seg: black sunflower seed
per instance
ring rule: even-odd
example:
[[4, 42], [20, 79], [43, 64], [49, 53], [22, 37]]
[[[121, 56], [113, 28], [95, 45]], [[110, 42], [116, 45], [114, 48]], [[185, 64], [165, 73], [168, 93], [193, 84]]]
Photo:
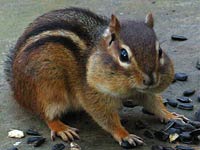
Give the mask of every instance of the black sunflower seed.
[[41, 134], [39, 132], [32, 129], [28, 129], [26, 132], [26, 134], [36, 136], [40, 136]]
[[200, 121], [200, 109], [198, 110], [197, 111], [196, 113], [195, 111], [195, 121]]
[[44, 138], [40, 136], [36, 137], [29, 137], [27, 140], [27, 144], [30, 144], [34, 146], [34, 147], [38, 147], [44, 143], [46, 139], [47, 138]]
[[175, 80], [182, 81], [186, 81], [188, 77], [188, 75], [184, 73], [176, 73], [175, 76]]
[[60, 144], [55, 144], [52, 148], [52, 150], [63, 150], [65, 147], [66, 146], [62, 143], [58, 143]]
[[188, 97], [185, 97], [183, 96], [178, 98], [177, 99], [177, 100], [183, 103], [189, 103], [193, 101]]
[[177, 149], [175, 150], [194, 150], [194, 149], [188, 146], [177, 145], [175, 148]]
[[154, 134], [157, 139], [161, 141], [167, 141], [169, 137], [169, 134], [161, 130], [162, 131], [156, 131]]
[[179, 41], [183, 41], [187, 40], [187, 38], [181, 35], [172, 35], [171, 38], [172, 40]]
[[190, 132], [182, 132], [179, 136], [179, 140], [183, 143], [188, 144], [192, 143], [192, 135], [191, 137]]
[[190, 96], [194, 94], [195, 92], [195, 90], [191, 89], [187, 90], [186, 89], [183, 93], [184, 96]]
[[181, 129], [171, 128], [169, 128], [166, 132], [169, 134], [174, 134], [175, 133], [180, 134], [181, 133]]
[[173, 107], [177, 107], [178, 104], [175, 100], [167, 98], [168, 104]]
[[200, 135], [200, 129], [196, 129], [194, 130], [189, 134], [193, 137], [196, 137]]
[[188, 110], [193, 110], [194, 106], [191, 104], [186, 103], [182, 104], [179, 104], [178, 107], [179, 109]]
[[192, 125], [197, 128], [200, 128], [200, 122], [198, 121], [192, 121], [190, 119], [188, 123]]
[[174, 123], [175, 124], [174, 120], [169, 120], [165, 126], [164, 129], [164, 131], [166, 131], [172, 127], [173, 127]]
[[197, 60], [196, 65], [196, 67], [199, 71], [200, 69], [200, 60]]
[[200, 93], [197, 97], [197, 99], [200, 103]]

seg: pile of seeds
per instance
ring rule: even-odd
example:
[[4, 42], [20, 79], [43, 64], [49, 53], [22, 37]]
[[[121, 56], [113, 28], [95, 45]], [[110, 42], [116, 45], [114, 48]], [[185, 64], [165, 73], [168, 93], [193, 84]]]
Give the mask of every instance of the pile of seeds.
[[[37, 131], [32, 129], [28, 129], [26, 132], [26, 135], [30, 136], [28, 137], [26, 142], [27, 144], [32, 146], [34, 147], [38, 147], [42, 145], [44, 142], [45, 144], [46, 138], [42, 137], [42, 135]], [[69, 150], [81, 150], [81, 148], [78, 144], [74, 142], [70, 142], [70, 143], [67, 147]], [[64, 150], [66, 147], [67, 146], [65, 144], [61, 143], [57, 144], [55, 144], [52, 148], [52, 150]], [[15, 135], [15, 134], [9, 137], [15, 138], [19, 138], [18, 136], [15, 136], [19, 134], [19, 133], [23, 133], [23, 136], [20, 137], [20, 139], [21, 138], [25, 136], [23, 132], [24, 131], [17, 130], [13, 130], [8, 133], [13, 133], [13, 132], [17, 134]], [[18, 150], [18, 148], [14, 147], [10, 148], [6, 150]], [[16, 131], [18, 132], [15, 132]]]

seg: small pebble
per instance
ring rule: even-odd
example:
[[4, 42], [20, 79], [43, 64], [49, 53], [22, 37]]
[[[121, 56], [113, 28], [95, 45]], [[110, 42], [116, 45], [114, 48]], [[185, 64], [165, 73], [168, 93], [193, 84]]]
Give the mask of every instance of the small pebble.
[[38, 132], [34, 130], [30, 129], [29, 128], [26, 132], [27, 135], [39, 136], [42, 135]]
[[172, 40], [179, 41], [183, 41], [187, 40], [187, 38], [181, 35], [172, 35], [171, 38]]
[[200, 60], [197, 60], [196, 67], [199, 71], [200, 69]]
[[65, 145], [62, 143], [58, 143], [60, 144], [55, 144], [52, 148], [52, 150], [61, 150], [65, 149]]
[[188, 75], [184, 73], [176, 73], [175, 76], [175, 80], [182, 81], [186, 81], [188, 77]]
[[168, 104], [173, 107], [177, 107], [178, 104], [175, 100], [167, 98]]
[[186, 103], [184, 104], [179, 104], [178, 107], [179, 109], [188, 110], [193, 110], [194, 106], [191, 104]]
[[186, 96], [190, 96], [194, 94], [195, 92], [195, 90], [189, 89], [191, 90], [187, 90], [183, 92], [183, 95]]
[[188, 146], [177, 145], [175, 148], [177, 149], [175, 150], [194, 150], [194, 149]]
[[169, 134], [163, 131], [156, 131], [154, 134], [157, 139], [161, 141], [167, 141], [169, 137]]
[[8, 132], [8, 137], [15, 138], [23, 138], [24, 136], [24, 135], [23, 131], [17, 130], [13, 130]]
[[9, 150], [18, 150], [18, 148], [14, 147], [12, 148], [6, 149]]
[[183, 103], [189, 103], [193, 101], [188, 97], [182, 97], [184, 96], [177, 98], [177, 100]]
[[154, 137], [153, 133], [151, 131], [147, 130], [145, 130], [143, 134], [144, 136], [150, 139], [153, 139]]

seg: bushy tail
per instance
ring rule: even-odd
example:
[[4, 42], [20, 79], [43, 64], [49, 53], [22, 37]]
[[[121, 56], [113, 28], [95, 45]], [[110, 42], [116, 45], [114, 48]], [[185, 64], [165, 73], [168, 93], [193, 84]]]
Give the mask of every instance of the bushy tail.
[[13, 69], [12, 68], [15, 54], [15, 50], [14, 47], [11, 47], [8, 54], [7, 55], [6, 59], [5, 57], [4, 66], [4, 72], [6, 77], [5, 77], [9, 84], [12, 86], [13, 76]]

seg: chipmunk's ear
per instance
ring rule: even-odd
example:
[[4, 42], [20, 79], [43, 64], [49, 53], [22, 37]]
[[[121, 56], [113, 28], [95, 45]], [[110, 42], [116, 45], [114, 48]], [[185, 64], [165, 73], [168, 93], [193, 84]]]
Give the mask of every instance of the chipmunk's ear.
[[120, 25], [119, 21], [116, 16], [112, 14], [111, 16], [110, 25], [109, 23], [110, 32], [115, 34], [119, 34], [120, 30]]
[[145, 23], [151, 28], [153, 28], [154, 24], [154, 19], [152, 13], [150, 13], [152, 12], [148, 13], [145, 19]]
[[107, 47], [109, 47], [115, 43], [115, 44], [119, 42], [117, 40], [119, 35], [120, 29], [120, 24], [118, 20], [115, 15], [112, 15], [110, 21], [108, 28], [104, 31], [103, 36], [103, 40], [104, 44], [103, 45]]

